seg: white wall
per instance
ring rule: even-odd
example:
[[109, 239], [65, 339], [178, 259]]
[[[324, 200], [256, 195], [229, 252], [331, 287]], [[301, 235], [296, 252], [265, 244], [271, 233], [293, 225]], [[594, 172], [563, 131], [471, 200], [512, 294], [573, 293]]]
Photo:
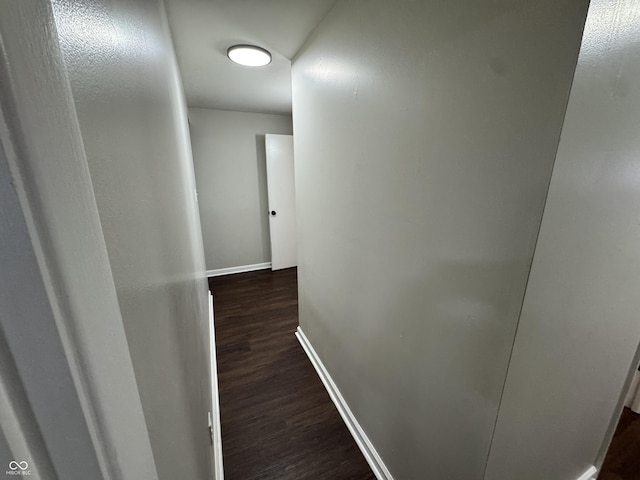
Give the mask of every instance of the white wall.
[[37, 478], [119, 478], [124, 472], [133, 478], [157, 479], [157, 474], [110, 265], [66, 69], [60, 48], [51, 5], [48, 0], [0, 1], [0, 34], [3, 54], [0, 63], [0, 141], [8, 166], [0, 162], [2, 225], [0, 322], [2, 358], [0, 372], [0, 424], [14, 459], [27, 462]]
[[36, 478], [49, 479], [71, 477], [78, 475], [102, 478], [98, 458], [94, 450], [90, 433], [56, 325], [54, 314], [48, 300], [36, 256], [4, 152], [0, 145], [0, 441], [0, 471], [7, 470], [10, 461], [27, 462]]
[[395, 479], [482, 479], [489, 448], [578, 51], [588, 2], [569, 0], [493, 2], [462, 1], [389, 2], [382, 0], [339, 0], [292, 65], [298, 223], [300, 324]]
[[281, 134], [292, 134], [292, 116], [227, 111], [196, 108], [189, 108], [191, 136], [206, 260], [208, 270], [271, 262], [264, 135], [268, 133]]
[[186, 113], [181, 84], [162, 2], [158, 0], [100, 0], [88, 3], [69, 0], [54, 0], [54, 12], [67, 67], [112, 272], [158, 473], [161, 479], [210, 478], [212, 454], [207, 428], [207, 414], [211, 404], [208, 319], [204, 260]]
[[486, 480], [537, 480], [542, 478], [574, 480], [593, 464], [599, 465], [604, 454], [603, 437], [611, 434], [620, 410], [628, 374], [637, 367], [636, 354], [640, 340], [640, 298], [637, 293], [640, 282], [640, 136], [637, 131], [640, 114], [640, 0], [592, 0], [541, 227], [488, 466]]

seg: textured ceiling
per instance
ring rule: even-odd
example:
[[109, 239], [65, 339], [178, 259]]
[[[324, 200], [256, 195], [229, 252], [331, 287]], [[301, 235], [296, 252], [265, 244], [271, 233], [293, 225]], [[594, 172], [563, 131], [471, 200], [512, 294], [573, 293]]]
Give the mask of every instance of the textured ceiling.
[[[181, 71], [188, 105], [192, 107], [201, 107], [265, 113], [291, 113], [290, 61], [336, 1], [333, 0], [165, 0], [171, 30]], [[255, 68], [243, 67], [230, 62], [226, 56], [226, 48], [237, 43], [260, 45], [272, 52], [273, 60], [269, 66]]]

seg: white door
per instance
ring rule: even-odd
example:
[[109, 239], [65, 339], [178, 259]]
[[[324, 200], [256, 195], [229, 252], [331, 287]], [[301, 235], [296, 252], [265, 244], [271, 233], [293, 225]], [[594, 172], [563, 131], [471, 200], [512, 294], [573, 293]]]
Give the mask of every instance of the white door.
[[297, 262], [294, 171], [293, 136], [287, 135], [265, 134], [266, 152], [267, 187], [269, 208], [272, 270], [282, 269], [296, 266]]

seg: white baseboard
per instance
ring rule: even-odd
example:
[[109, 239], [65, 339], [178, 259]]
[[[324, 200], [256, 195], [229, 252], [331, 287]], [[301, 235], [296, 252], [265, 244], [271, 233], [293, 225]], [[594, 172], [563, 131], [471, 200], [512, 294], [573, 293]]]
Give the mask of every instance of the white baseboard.
[[[392, 476], [354, 415], [317, 354], [304, 333], [299, 326], [295, 334], [296, 336], [320, 378], [342, 418], [349, 430], [372, 470], [378, 480], [393, 480]], [[592, 466], [580, 476], [577, 480], [595, 480], [597, 469]]]
[[267, 269], [271, 268], [272, 264], [271, 262], [262, 263], [249, 265], [238, 266], [212, 270], [206, 271], [207, 277], [212, 277], [240, 273], [260, 270]]
[[211, 375], [212, 399], [212, 411], [209, 417], [209, 424], [213, 445], [213, 453], [214, 475], [215, 480], [224, 480], [224, 474], [222, 450], [221, 425], [219, 401], [219, 394], [217, 368], [215, 334], [214, 312], [213, 303], [213, 296], [210, 291], [208, 295], [209, 305], [210, 346], [210, 353], [211, 357], [210, 361]]
[[596, 472], [597, 474], [597, 469], [593, 466], [592, 466], [582, 475], [576, 480], [593, 480], [595, 477]]
[[373, 472], [378, 480], [392, 480], [394, 479], [362, 428], [326, 369], [304, 333], [299, 326], [295, 334], [314, 367], [337, 409]]

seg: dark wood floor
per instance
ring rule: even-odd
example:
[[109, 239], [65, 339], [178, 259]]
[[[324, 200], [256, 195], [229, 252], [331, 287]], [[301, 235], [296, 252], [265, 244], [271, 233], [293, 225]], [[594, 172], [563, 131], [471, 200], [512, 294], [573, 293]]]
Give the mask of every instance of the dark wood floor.
[[276, 272], [264, 271], [216, 277], [209, 280], [214, 299], [224, 467], [226, 480], [276, 479], [281, 480], [376, 480], [334, 406], [316, 373], [294, 335], [297, 324], [297, 280], [295, 268]]
[[619, 422], [600, 474], [597, 480], [640, 480], [640, 415], [633, 412], [629, 409], [625, 407]]

